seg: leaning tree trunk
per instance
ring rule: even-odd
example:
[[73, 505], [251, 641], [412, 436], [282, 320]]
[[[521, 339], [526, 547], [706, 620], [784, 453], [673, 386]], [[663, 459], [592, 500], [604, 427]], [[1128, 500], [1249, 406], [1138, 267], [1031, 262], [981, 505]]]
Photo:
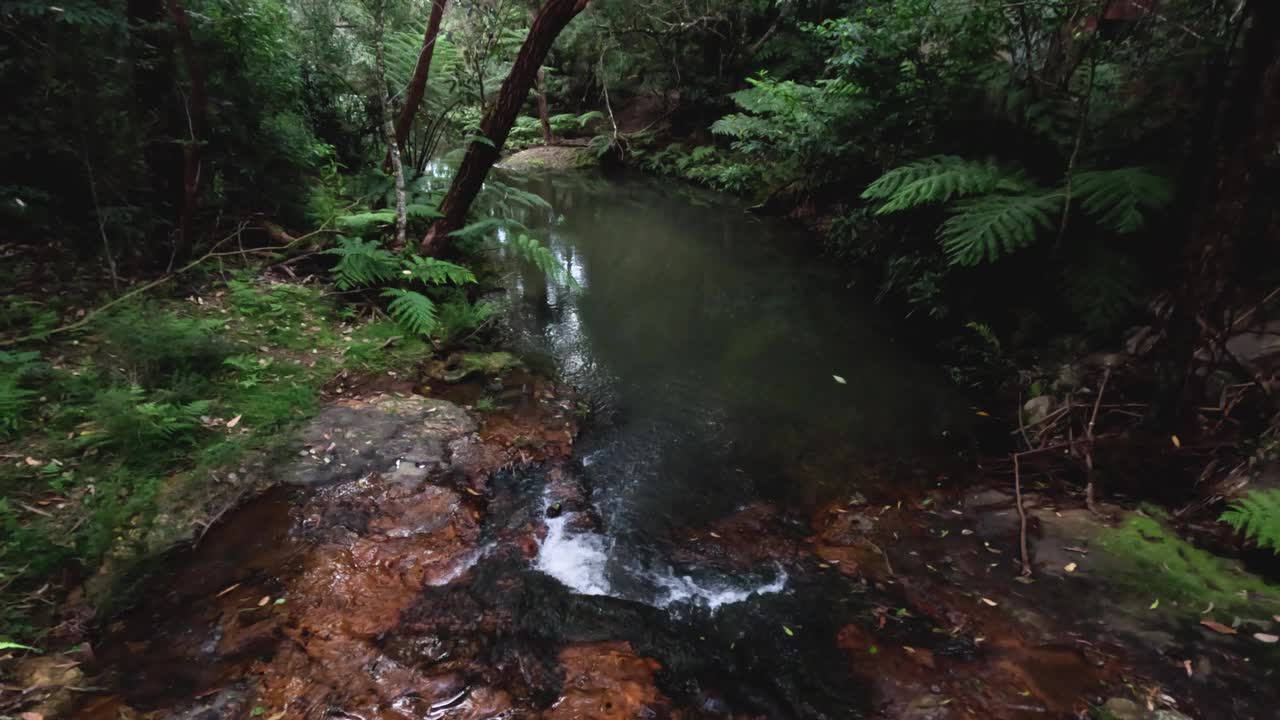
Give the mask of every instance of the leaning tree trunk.
[[423, 98], [429, 77], [435, 44], [440, 28], [447, 0], [433, 0], [432, 7], [423, 43], [412, 78], [406, 90], [405, 101], [395, 125], [395, 139], [397, 147], [403, 150], [415, 116]]
[[183, 144], [184, 165], [183, 190], [183, 203], [179, 219], [178, 238], [175, 248], [175, 258], [184, 258], [189, 255], [193, 245], [193, 221], [199, 198], [199, 192], [202, 170], [201, 147], [207, 138], [207, 97], [205, 91], [204, 78], [191, 32], [187, 14], [181, 0], [168, 0], [168, 6], [176, 31], [176, 35], [187, 73], [190, 91], [186, 109], [189, 126], [189, 140]]
[[1235, 296], [1240, 270], [1254, 267], [1256, 253], [1266, 253], [1265, 243], [1273, 243], [1280, 232], [1280, 214], [1273, 203], [1274, 191], [1280, 181], [1280, 171], [1270, 159], [1280, 145], [1280, 3], [1275, 0], [1252, 0], [1250, 24], [1233, 78], [1217, 111], [1217, 121], [1209, 124], [1211, 136], [1205, 157], [1210, 158], [1189, 223], [1189, 233], [1183, 256], [1183, 278], [1170, 323], [1165, 347], [1161, 381], [1164, 388], [1161, 414], [1166, 422], [1175, 422], [1201, 399], [1200, 384], [1193, 370], [1194, 357], [1200, 350], [1219, 351], [1228, 331], [1223, 325], [1230, 309], [1244, 299]]
[[528, 96], [540, 68], [556, 38], [572, 19], [585, 8], [590, 0], [546, 0], [534, 20], [509, 74], [503, 83], [497, 99], [481, 122], [480, 135], [488, 141], [473, 141], [440, 207], [441, 217], [432, 224], [421, 245], [423, 254], [438, 254], [447, 248], [450, 234], [462, 227], [472, 204], [479, 193], [490, 170], [498, 158], [521, 107]]
[[388, 153], [395, 183], [395, 226], [396, 234], [393, 249], [398, 252], [407, 245], [406, 231], [407, 223], [406, 184], [399, 146], [393, 129], [391, 104], [387, 92], [385, 53], [385, 14], [386, 6], [385, 1], [377, 5], [375, 17], [375, 59], [377, 92], [379, 97], [384, 135], [388, 143]]

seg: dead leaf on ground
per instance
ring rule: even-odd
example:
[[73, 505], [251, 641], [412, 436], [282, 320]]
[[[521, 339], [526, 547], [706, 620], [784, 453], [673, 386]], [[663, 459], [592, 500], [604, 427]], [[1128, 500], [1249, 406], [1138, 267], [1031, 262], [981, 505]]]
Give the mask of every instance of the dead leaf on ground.
[[1074, 573], [1078, 567], [1077, 563], [1073, 562], [1068, 564], [1064, 567], [1064, 571], [1068, 573]]
[[988, 606], [995, 607], [999, 606], [997, 602], [984, 597], [979, 599]]
[[240, 586], [240, 583], [236, 583], [224, 589], [216, 595], [215, 594], [215, 598], [220, 598], [233, 591]]
[[1192, 664], [1190, 660], [1183, 660], [1182, 664], [1188, 677], [1193, 677], [1193, 671]]
[[1234, 628], [1212, 620], [1202, 620], [1200, 624], [1220, 634], [1229, 635], [1235, 635], [1239, 632]]
[[229, 429], [236, 427], [239, 423], [242, 418], [242, 415], [237, 415], [226, 423], [226, 427]]
[[1253, 637], [1259, 641], [1268, 644], [1275, 644], [1280, 641], [1280, 636], [1263, 633], [1255, 633]]
[[36, 712], [22, 712], [18, 717], [22, 720], [44, 720], [44, 716], [40, 713]]
[[270, 596], [263, 596], [258, 603], [258, 607], [263, 607], [267, 605], [271, 600]]
[[1180, 439], [1177, 435], [1172, 435], [1171, 438], [1172, 444], [1177, 448], [1181, 448], [1182, 446]]

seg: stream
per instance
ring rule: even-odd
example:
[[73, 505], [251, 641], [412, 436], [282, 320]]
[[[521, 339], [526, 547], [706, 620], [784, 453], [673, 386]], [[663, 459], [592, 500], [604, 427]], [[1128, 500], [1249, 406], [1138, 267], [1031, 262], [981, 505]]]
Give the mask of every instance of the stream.
[[[102, 693], [82, 708], [81, 717], [114, 718], [133, 712], [176, 718], [651, 718], [1070, 717], [1105, 697], [1100, 689], [1121, 683], [1123, 649], [1109, 645], [1085, 620], [1046, 624], [1036, 611], [1066, 600], [1049, 586], [1014, 609], [1000, 606], [1016, 570], [1011, 523], [976, 538], [962, 523], [978, 526], [950, 472], [969, 440], [974, 412], [938, 368], [895, 340], [891, 326], [793, 226], [753, 217], [739, 204], [713, 194], [661, 181], [553, 174], [517, 180], [549, 203], [518, 218], [546, 241], [573, 280], [560, 282], [507, 257], [501, 333], [530, 367], [502, 378], [414, 388], [423, 396], [494, 409], [470, 415], [433, 399], [336, 400], [295, 462], [327, 468], [381, 466], [274, 489], [224, 518], [196, 548], [175, 554], [164, 583], [109, 627], [95, 649]], [[379, 415], [389, 406], [396, 423], [342, 431]], [[956, 576], [961, 570], [1005, 590], [974, 590]], [[502, 232], [498, 253], [511, 256], [513, 236]], [[421, 442], [406, 427], [436, 433]], [[954, 509], [927, 508], [935, 495]]]

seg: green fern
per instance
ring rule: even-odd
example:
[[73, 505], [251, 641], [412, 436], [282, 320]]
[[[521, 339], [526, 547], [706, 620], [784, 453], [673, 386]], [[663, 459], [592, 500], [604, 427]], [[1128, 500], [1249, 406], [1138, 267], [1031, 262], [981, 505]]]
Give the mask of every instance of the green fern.
[[482, 239], [499, 230], [503, 230], [519, 232], [528, 232], [528, 228], [516, 221], [505, 218], [487, 218], [469, 224], [450, 234], [460, 240], [473, 240]]
[[23, 423], [23, 417], [30, 404], [30, 400], [36, 393], [18, 386], [21, 378], [18, 373], [6, 372], [0, 374], [0, 437], [6, 437], [17, 432]]
[[879, 215], [903, 211], [929, 204], [943, 203], [958, 197], [986, 194], [998, 191], [1025, 192], [1031, 189], [1031, 184], [1021, 175], [1002, 168], [993, 161], [975, 161], [953, 156], [936, 156], [917, 161], [887, 172], [866, 188], [861, 197], [867, 200], [883, 200], [884, 204], [875, 211]]
[[577, 287], [576, 281], [551, 250], [540, 243], [536, 238], [523, 234], [512, 237], [509, 244], [519, 257], [532, 264], [542, 271], [548, 276], [558, 281]]
[[409, 277], [424, 284], [437, 286], [446, 284], [461, 285], [478, 282], [472, 271], [465, 267], [445, 261], [413, 255], [403, 263], [402, 275]]
[[375, 285], [390, 280], [398, 273], [398, 260], [394, 254], [380, 246], [379, 242], [340, 236], [337, 247], [324, 251], [323, 254], [334, 255], [341, 259], [331, 270], [336, 286], [342, 290]]
[[391, 298], [388, 308], [389, 314], [405, 331], [418, 336], [431, 336], [438, 327], [437, 309], [435, 303], [429, 298], [417, 292], [395, 288], [383, 290], [382, 297]]
[[1074, 176], [1072, 184], [1074, 196], [1080, 199], [1082, 209], [1100, 224], [1120, 234], [1130, 234], [1143, 228], [1148, 214], [1168, 207], [1173, 198], [1173, 188], [1168, 179], [1143, 167], [1128, 167], [1112, 170], [1083, 172]]
[[1280, 490], [1253, 491], [1233, 502], [1227, 511], [1222, 514], [1219, 519], [1258, 544], [1261, 549], [1269, 549], [1280, 556]]
[[993, 262], [1035, 242], [1038, 232], [1053, 226], [1055, 214], [1061, 207], [1061, 195], [1055, 192], [1046, 194], [992, 195], [961, 203], [939, 230], [939, 237], [951, 265], [976, 266], [984, 261]]

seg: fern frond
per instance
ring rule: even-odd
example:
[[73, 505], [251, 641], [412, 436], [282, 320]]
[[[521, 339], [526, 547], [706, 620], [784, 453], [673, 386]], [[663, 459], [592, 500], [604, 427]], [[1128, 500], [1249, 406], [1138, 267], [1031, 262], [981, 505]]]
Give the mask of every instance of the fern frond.
[[518, 256], [534, 265], [548, 276], [556, 280], [577, 287], [576, 281], [551, 250], [534, 238], [524, 234], [520, 234], [512, 238], [509, 244]]
[[1055, 212], [1060, 209], [1061, 197], [1058, 193], [1036, 195], [992, 195], [964, 202], [958, 206], [939, 231], [939, 238], [951, 264], [965, 266], [975, 266], [984, 261], [993, 262], [1035, 242], [1038, 231], [1052, 227]]
[[487, 218], [469, 224], [451, 234], [452, 236], [461, 240], [476, 239], [481, 239], [498, 230], [503, 230], [519, 232], [527, 232], [528, 228], [516, 221], [504, 218]]
[[414, 255], [404, 262], [403, 274], [425, 284], [432, 285], [442, 285], [447, 284], [462, 285], [477, 282], [476, 278], [472, 271], [465, 267], [445, 261]]
[[1074, 176], [1072, 184], [1074, 196], [1080, 198], [1082, 208], [1100, 224], [1120, 234], [1129, 234], [1141, 229], [1150, 213], [1166, 208], [1173, 199], [1173, 188], [1168, 179], [1144, 167], [1129, 167], [1112, 170], [1083, 172]]
[[338, 246], [324, 251], [322, 254], [333, 255], [341, 259], [331, 270], [336, 286], [343, 291], [355, 287], [365, 287], [385, 282], [396, 275], [398, 263], [395, 255], [384, 248], [376, 241], [338, 236]]
[[1219, 519], [1246, 537], [1257, 542], [1259, 548], [1269, 549], [1280, 556], [1280, 490], [1252, 491], [1232, 503]]
[[384, 290], [381, 296], [392, 299], [388, 306], [389, 315], [406, 331], [417, 336], [428, 336], [435, 332], [438, 325], [437, 309], [433, 301], [424, 295], [413, 291], [393, 288]]
[[875, 213], [881, 215], [910, 209], [933, 203], [942, 203], [957, 197], [991, 193], [998, 190], [1024, 192], [1030, 189], [1030, 183], [1024, 178], [1001, 167], [992, 161], [969, 160], [955, 156], [934, 156], [891, 170], [872, 183], [861, 195], [862, 199], [886, 201]]
[[1144, 278], [1140, 267], [1123, 254], [1103, 247], [1095, 247], [1079, 259], [1068, 264], [1064, 271], [1065, 296], [1074, 313], [1083, 320], [1086, 330], [1101, 333], [1113, 330], [1127, 319], [1138, 303]]
[[15, 372], [0, 373], [0, 437], [4, 437], [17, 431], [23, 423], [23, 417], [31, 399], [36, 393], [18, 386], [21, 379], [20, 373]]

